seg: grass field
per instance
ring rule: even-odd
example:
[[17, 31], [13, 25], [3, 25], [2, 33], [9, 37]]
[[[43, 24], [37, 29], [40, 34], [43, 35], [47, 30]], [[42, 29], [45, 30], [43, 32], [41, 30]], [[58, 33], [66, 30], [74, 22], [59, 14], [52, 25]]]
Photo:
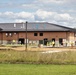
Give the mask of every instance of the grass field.
[[[19, 51], [11, 49], [7, 49], [3, 48], [3, 50], [1, 47], [0, 54], [0, 64], [1, 62], [0, 67], [0, 75], [76, 75], [76, 64], [75, 66], [76, 62], [76, 51], [67, 51], [67, 50], [62, 52], [48, 53], [42, 53], [42, 51]], [[63, 65], [64, 64], [69, 64], [67, 65]], [[55, 65], [53, 64], [57, 64], [57, 65]], [[58, 64], [62, 64], [60, 65], [58, 65]], [[27, 64], [28, 63], [30, 64]], [[71, 65], [72, 64], [74, 65]]]
[[26, 63], [39, 64], [76, 64], [76, 51], [66, 51], [62, 52], [48, 53], [36, 52], [38, 51], [34, 52], [30, 52], [26, 51], [28, 52], [24, 51], [20, 51], [6, 50], [0, 50], [0, 63]]
[[0, 75], [76, 75], [76, 65], [43, 65], [45, 64], [41, 65], [27, 64], [0, 64]]

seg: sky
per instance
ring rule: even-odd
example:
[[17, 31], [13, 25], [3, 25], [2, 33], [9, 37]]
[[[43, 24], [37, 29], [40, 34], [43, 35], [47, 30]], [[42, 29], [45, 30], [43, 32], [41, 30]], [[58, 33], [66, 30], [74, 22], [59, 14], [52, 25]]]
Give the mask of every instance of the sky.
[[0, 0], [0, 23], [12, 23], [16, 22], [14, 23], [23, 22], [27, 22], [25, 21], [32, 22], [45, 22], [57, 24], [69, 27], [76, 28], [76, 0]]

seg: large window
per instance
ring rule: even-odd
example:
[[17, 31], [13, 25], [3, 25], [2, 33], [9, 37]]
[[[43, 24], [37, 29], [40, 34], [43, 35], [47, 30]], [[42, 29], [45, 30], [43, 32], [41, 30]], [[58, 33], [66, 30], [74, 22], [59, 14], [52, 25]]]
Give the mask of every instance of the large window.
[[55, 42], [55, 38], [51, 38], [53, 39], [51, 40]]
[[34, 36], [38, 36], [38, 33], [34, 33]]
[[43, 36], [43, 33], [40, 33], [40, 36]]

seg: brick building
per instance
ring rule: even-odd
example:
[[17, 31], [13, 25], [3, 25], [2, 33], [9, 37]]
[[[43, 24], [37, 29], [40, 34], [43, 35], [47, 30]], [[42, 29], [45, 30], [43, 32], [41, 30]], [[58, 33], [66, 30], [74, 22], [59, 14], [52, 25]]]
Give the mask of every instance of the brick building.
[[[75, 34], [76, 30], [72, 28], [71, 28], [58, 25], [50, 23], [49, 23], [43, 22], [45, 23], [27, 23], [27, 43], [33, 43], [40, 44], [38, 43], [46, 45], [48, 41], [49, 42], [54, 41], [56, 46], [61, 45], [66, 46], [66, 43], [69, 47], [71, 42], [72, 42], [74, 46], [76, 43], [76, 32]], [[22, 43], [22, 44], [26, 43], [26, 23], [0, 23], [0, 44], [7, 44], [12, 43], [13, 40], [17, 41], [15, 42], [18, 43]]]

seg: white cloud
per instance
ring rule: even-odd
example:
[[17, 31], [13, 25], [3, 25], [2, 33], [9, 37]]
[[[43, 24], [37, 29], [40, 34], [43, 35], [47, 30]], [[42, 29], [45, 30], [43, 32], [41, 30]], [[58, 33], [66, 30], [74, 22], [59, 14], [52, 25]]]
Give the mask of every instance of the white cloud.
[[27, 21], [30, 22], [34, 21], [39, 22], [39, 21], [44, 22], [48, 22], [58, 24], [65, 25], [66, 27], [66, 25], [70, 26], [68, 25], [73, 26], [71, 25], [75, 26], [76, 21], [76, 17], [73, 16], [67, 13], [61, 13], [49, 11], [45, 11], [45, 10], [40, 9], [35, 12], [29, 13], [31, 12], [24, 12], [24, 11], [16, 13], [14, 12], [7, 12], [9, 11], [1, 13], [0, 11], [0, 22], [4, 22], [2, 21], [7, 22], [23, 22]]
[[34, 17], [32, 13], [26, 12], [22, 11], [24, 12], [16, 13], [15, 15], [19, 18], [29, 18], [34, 19]]
[[39, 2], [46, 3], [64, 3], [68, 0], [38, 0]]
[[7, 19], [26, 19], [24, 20], [28, 19], [26, 20], [32, 20], [33, 22], [34, 18], [34, 15], [32, 13], [26, 12], [23, 11], [23, 12], [16, 13], [12, 12], [7, 12], [9, 11], [2, 13], [0, 13], [0, 18]]
[[36, 15], [40, 18], [44, 20], [49, 19], [53, 20], [51, 19], [58, 20], [64, 20], [69, 21], [73, 19], [70, 15], [71, 14], [66, 13], [60, 14], [56, 12], [50, 12], [52, 11], [48, 12], [50, 11], [46, 11], [39, 9], [36, 13]]
[[41, 18], [43, 19], [50, 18], [50, 16], [52, 16], [56, 14], [56, 12], [49, 12], [39, 9], [38, 11], [37, 9], [36, 15]]
[[2, 13], [1, 17], [10, 18], [15, 18], [15, 14], [12, 12], [7, 12], [9, 11]]
[[18, 19], [16, 19], [15, 22], [17, 23], [26, 22], [26, 20]]
[[22, 4], [22, 7], [27, 8], [36, 8], [39, 7], [35, 4]]
[[[41, 3], [46, 5], [49, 4], [53, 4], [55, 7], [56, 3], [58, 5], [63, 5], [60, 7], [65, 6], [66, 5], [66, 6], [70, 5], [71, 6], [72, 5], [76, 5], [76, 0], [39, 0], [35, 2], [37, 3]], [[54, 8], [54, 7], [53, 6], [53, 8]], [[65, 5], [64, 5], [64, 4], [65, 4]]]
[[[76, 18], [75, 18], [74, 17], [67, 13], [58, 13], [58, 12], [45, 11], [45, 10], [41, 10], [40, 8], [36, 13], [36, 16], [37, 17], [36, 20], [40, 20], [40, 21], [47, 21], [47, 22], [57, 23], [57, 24], [62, 24], [62, 25], [65, 25], [65, 26], [68, 25], [68, 26], [70, 25], [71, 27], [73, 24], [75, 24], [76, 21]], [[71, 25], [72, 24], [72, 25]]]
[[63, 13], [65, 14], [60, 14], [61, 19], [65, 20], [69, 20], [67, 21], [74, 19], [67, 13]]

